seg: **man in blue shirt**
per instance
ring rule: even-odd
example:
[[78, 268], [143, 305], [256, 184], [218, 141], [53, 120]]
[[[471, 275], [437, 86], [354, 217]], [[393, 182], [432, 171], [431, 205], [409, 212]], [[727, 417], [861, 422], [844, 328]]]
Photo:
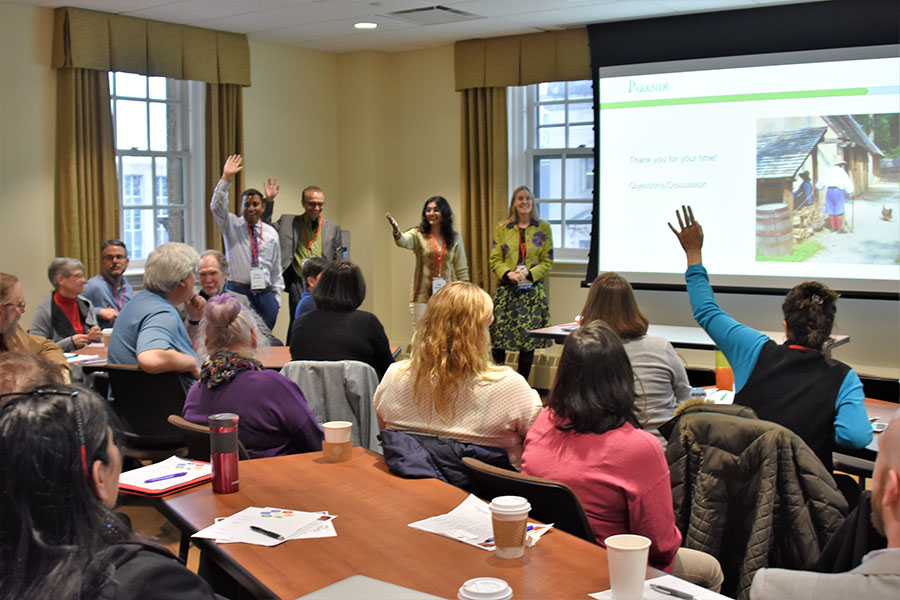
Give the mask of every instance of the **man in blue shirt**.
[[134, 292], [124, 275], [129, 263], [126, 245], [121, 239], [109, 239], [101, 245], [101, 273], [91, 278], [86, 282], [82, 295], [89, 299], [93, 304], [98, 323], [101, 328], [111, 328], [122, 309], [133, 298]]
[[109, 343], [108, 357], [109, 363], [137, 365], [147, 373], [180, 372], [186, 389], [199, 377], [200, 369], [196, 353], [190, 336], [176, 307], [183, 302], [188, 315], [188, 323], [193, 326], [199, 323], [206, 301], [193, 291], [200, 257], [193, 248], [181, 243], [169, 242], [150, 253], [145, 266], [144, 283], [146, 289], [137, 294], [125, 307], [119, 315]]

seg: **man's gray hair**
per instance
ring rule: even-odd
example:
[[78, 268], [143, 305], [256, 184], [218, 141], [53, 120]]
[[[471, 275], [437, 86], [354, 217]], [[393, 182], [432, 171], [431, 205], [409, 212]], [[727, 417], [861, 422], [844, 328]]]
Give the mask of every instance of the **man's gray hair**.
[[200, 258], [196, 250], [185, 244], [177, 242], [170, 242], [160, 246], [150, 253], [145, 264], [144, 281], [144, 287], [151, 291], [165, 294], [175, 289], [180, 282], [192, 273], [196, 273]]
[[55, 290], [57, 287], [57, 276], [67, 276], [74, 271], [79, 269], [84, 270], [83, 263], [78, 259], [67, 257], [55, 257], [51, 262], [48, 268], [48, 277]]
[[211, 249], [203, 252], [200, 258], [202, 259], [208, 256], [213, 256], [216, 260], [218, 264], [220, 270], [223, 275], [227, 277], [229, 270], [229, 264], [225, 255], [221, 252], [217, 250]]

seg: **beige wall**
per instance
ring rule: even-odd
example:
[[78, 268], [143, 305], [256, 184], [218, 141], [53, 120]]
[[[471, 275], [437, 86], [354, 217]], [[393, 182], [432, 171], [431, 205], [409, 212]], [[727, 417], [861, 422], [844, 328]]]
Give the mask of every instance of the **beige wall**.
[[50, 43], [53, 21], [53, 11], [0, 2], [0, 271], [16, 274], [22, 282], [28, 307], [22, 324], [27, 326], [34, 310], [51, 288], [46, 275], [47, 266], [54, 255], [54, 199], [55, 116], [56, 82], [55, 73], [50, 67]]
[[[326, 192], [326, 215], [351, 231], [351, 258], [361, 265], [369, 288], [365, 308], [379, 315], [392, 342], [407, 347], [411, 332], [407, 306], [414, 259], [411, 253], [394, 246], [383, 213], [389, 209], [404, 227], [417, 223], [425, 197], [444, 194], [459, 215], [459, 95], [453, 91], [453, 47], [401, 53], [361, 52], [337, 55], [251, 41], [252, 86], [243, 93], [247, 185], [261, 186], [266, 177], [278, 176], [282, 191], [274, 213], [299, 211], [299, 191], [308, 184], [320, 185]], [[0, 270], [16, 273], [23, 279], [29, 307], [25, 323], [48, 288], [44, 272], [53, 254], [53, 188], [55, 76], [49, 67], [53, 10], [0, 2]], [[897, 303], [842, 299], [838, 311], [839, 332], [852, 335], [852, 342], [835, 354], [864, 373], [900, 377], [900, 311]], [[780, 328], [780, 298], [730, 295], [720, 298], [724, 308], [753, 327], [769, 330]], [[549, 280], [552, 320], [564, 323], [580, 312], [586, 293], [580, 286], [583, 270], [567, 275], [560, 268]], [[638, 292], [639, 301], [653, 323], [693, 325], [685, 293]], [[708, 353], [682, 352], [692, 364], [712, 365]], [[284, 336], [288, 319], [283, 309], [275, 332]]]

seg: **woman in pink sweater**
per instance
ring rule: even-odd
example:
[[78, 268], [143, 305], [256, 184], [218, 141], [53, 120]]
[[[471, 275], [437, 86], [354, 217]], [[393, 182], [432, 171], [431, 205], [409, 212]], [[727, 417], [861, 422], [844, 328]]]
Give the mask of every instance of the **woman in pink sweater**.
[[634, 381], [630, 362], [619, 337], [601, 321], [595, 321], [573, 332], [566, 341], [548, 403], [525, 437], [521, 472], [562, 482], [573, 489], [584, 507], [599, 544], [610, 535], [629, 533], [642, 535], [651, 539], [648, 564], [712, 589], [721, 585], [722, 575], [717, 561], [709, 555], [679, 548], [682, 537], [675, 525], [669, 471], [660, 443], [653, 435], [642, 430], [636, 414]]

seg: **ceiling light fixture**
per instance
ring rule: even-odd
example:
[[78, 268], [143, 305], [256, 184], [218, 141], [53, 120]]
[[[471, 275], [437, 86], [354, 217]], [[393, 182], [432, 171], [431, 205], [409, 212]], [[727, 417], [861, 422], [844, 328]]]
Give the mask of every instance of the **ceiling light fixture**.
[[376, 29], [378, 25], [372, 22], [359, 22], [354, 24], [354, 28], [363, 30], [367, 30]]

